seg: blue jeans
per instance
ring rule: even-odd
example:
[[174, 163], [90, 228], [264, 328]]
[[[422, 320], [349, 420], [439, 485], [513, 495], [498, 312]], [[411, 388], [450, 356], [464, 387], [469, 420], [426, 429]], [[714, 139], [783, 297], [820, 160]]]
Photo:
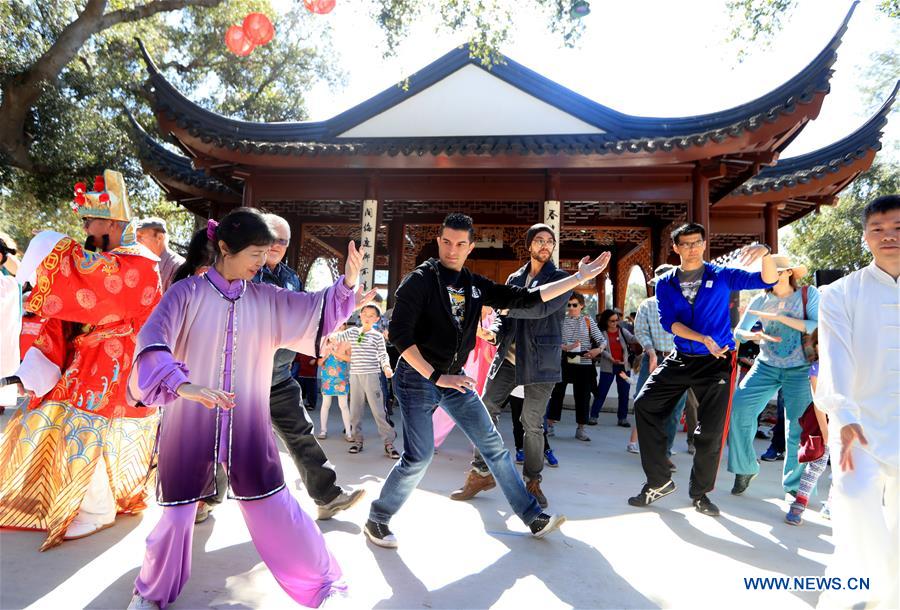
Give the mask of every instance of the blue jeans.
[[406, 362], [400, 360], [393, 378], [395, 396], [402, 414], [402, 426], [404, 439], [402, 457], [393, 467], [383, 485], [380, 496], [371, 506], [369, 519], [386, 525], [399, 510], [424, 476], [434, 454], [434, 436], [432, 422], [432, 414], [436, 406], [442, 407], [475, 446], [481, 455], [513, 510], [527, 526], [542, 512], [536, 500], [527, 490], [501, 437], [480, 397], [474, 391], [460, 392], [454, 389], [440, 388], [422, 376]]
[[[670, 456], [676, 436], [677, 429], [686, 405], [687, 393], [685, 393], [678, 402], [672, 414], [666, 422], [665, 426], [667, 435], [667, 451]], [[636, 385], [636, 391], [635, 395], [639, 394], [650, 374], [649, 367], [649, 360], [646, 354], [638, 356], [642, 358], [641, 365]]]
[[625, 367], [617, 364], [613, 366], [613, 373], [600, 372], [598, 382], [598, 393], [590, 411], [590, 419], [596, 419], [600, 412], [614, 380], [617, 386], [618, 400], [617, 416], [619, 421], [627, 420], [629, 397], [631, 387], [630, 384], [619, 376], [620, 373], [625, 371]]
[[785, 368], [774, 367], [757, 360], [742, 381], [734, 395], [728, 443], [728, 471], [735, 474], [757, 474], [760, 470], [753, 444], [759, 415], [778, 390], [782, 390], [785, 404], [786, 446], [783, 475], [783, 486], [786, 491], [797, 491], [804, 468], [798, 461], [801, 428], [799, 424], [799, 419], [812, 401], [808, 365]]

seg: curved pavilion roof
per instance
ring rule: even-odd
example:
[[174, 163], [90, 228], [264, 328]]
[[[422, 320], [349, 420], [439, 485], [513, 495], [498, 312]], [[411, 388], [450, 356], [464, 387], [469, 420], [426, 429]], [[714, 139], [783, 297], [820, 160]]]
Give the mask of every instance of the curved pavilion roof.
[[[200, 107], [179, 92], [158, 69], [143, 44], [138, 41], [148, 70], [147, 88], [162, 132], [191, 156], [186, 158], [159, 145], [134, 121], [136, 138], [145, 167], [175, 200], [190, 203], [192, 197], [232, 203], [240, 200], [237, 188], [246, 173], [263, 169], [271, 171], [348, 169], [360, 170], [481, 169], [605, 169], [662, 166], [688, 169], [700, 164], [713, 168], [709, 197], [719, 215], [734, 209], [757, 209], [769, 202], [784, 203], [779, 213], [780, 224], [787, 224], [821, 204], [835, 200], [833, 196], [869, 166], [880, 145], [881, 130], [897, 93], [896, 87], [877, 114], [853, 134], [821, 150], [775, 163], [779, 155], [810, 120], [816, 119], [829, 86], [837, 51], [857, 3], [853, 3], [833, 37], [807, 66], [787, 82], [759, 98], [727, 110], [688, 117], [640, 117], [624, 114], [578, 94], [509, 59], [486, 70], [464, 47], [453, 50], [410, 77], [406, 88], [395, 86], [326, 121], [262, 123], [231, 119]], [[361, 125], [407, 101], [460, 70], [471, 65], [536, 99], [572, 117], [593, 132], [581, 133], [400, 137], [363, 137], [347, 135]]]
[[177, 201], [193, 212], [202, 215], [209, 215], [208, 202], [212, 201], [232, 203], [240, 203], [241, 198], [240, 194], [214, 177], [194, 168], [189, 158], [169, 150], [147, 133], [130, 112], [126, 113], [132, 128], [131, 137], [137, 147], [142, 167], [166, 193], [169, 199]]
[[854, 132], [826, 147], [798, 156], [780, 160], [774, 165], [764, 168], [755, 176], [744, 183], [716, 205], [715, 209], [769, 203], [784, 203], [784, 208], [780, 214], [780, 225], [785, 225], [803, 216], [817, 206], [834, 202], [836, 194], [870, 167], [877, 151], [882, 150], [881, 138], [891, 110], [900, 89], [898, 80], [893, 90], [876, 113]]
[[[843, 35], [857, 3], [853, 4], [831, 40], [803, 70], [780, 86], [753, 101], [719, 112], [685, 117], [639, 117], [619, 112], [571, 91], [510, 59], [486, 69], [464, 47], [451, 51], [409, 78], [407, 88], [394, 86], [360, 104], [325, 121], [261, 123], [228, 118], [202, 108], [181, 94], [160, 72], [142, 44], [140, 45], [149, 74], [146, 85], [163, 132], [191, 154], [198, 164], [224, 173], [223, 167], [250, 166], [278, 169], [365, 169], [612, 168], [714, 161], [721, 171], [710, 183], [710, 199], [714, 202], [728, 195], [765, 165], [773, 162], [807, 123], [816, 118], [826, 94]], [[350, 137], [341, 134], [410, 99], [463, 68], [473, 66], [587, 125], [592, 133], [393, 137]]]

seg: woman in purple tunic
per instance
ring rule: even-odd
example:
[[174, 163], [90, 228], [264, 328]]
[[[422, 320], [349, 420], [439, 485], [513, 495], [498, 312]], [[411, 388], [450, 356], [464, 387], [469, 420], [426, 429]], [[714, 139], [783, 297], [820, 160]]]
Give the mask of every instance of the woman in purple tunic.
[[129, 383], [133, 395], [146, 404], [164, 406], [159, 429], [157, 502], [164, 507], [162, 519], [148, 537], [145, 558], [137, 580], [131, 608], [163, 608], [175, 600], [189, 577], [193, 526], [198, 501], [216, 495], [216, 463], [225, 464], [231, 496], [240, 501], [240, 507], [257, 551], [280, 585], [298, 603], [317, 608], [332, 592], [342, 590], [340, 567], [328, 551], [322, 533], [287, 490], [270, 422], [269, 395], [274, 351], [281, 347], [304, 353], [316, 353], [316, 339], [330, 334], [351, 315], [355, 305], [353, 289], [362, 259], [351, 241], [344, 274], [332, 287], [317, 293], [298, 293], [249, 281], [265, 262], [267, 251], [275, 239], [258, 211], [242, 207], [227, 214], [217, 226], [212, 220], [207, 231], [209, 243], [197, 245], [215, 250], [215, 264], [206, 273], [174, 283], [138, 335], [134, 372]]

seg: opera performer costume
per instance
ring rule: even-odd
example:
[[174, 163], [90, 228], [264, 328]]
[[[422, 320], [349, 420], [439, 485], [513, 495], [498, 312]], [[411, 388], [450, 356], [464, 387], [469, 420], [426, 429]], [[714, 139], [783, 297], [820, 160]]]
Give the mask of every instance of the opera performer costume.
[[[302, 353], [316, 353], [316, 339], [332, 334], [354, 311], [354, 293], [344, 285], [343, 275], [332, 287], [317, 293], [297, 293], [267, 284], [225, 280], [213, 267], [207, 273], [174, 283], [139, 335], [137, 365], [128, 386], [145, 403], [163, 406], [158, 447], [157, 503], [165, 507], [161, 519], [147, 539], [146, 555], [135, 585], [135, 603], [149, 602], [164, 608], [176, 599], [190, 576], [193, 525], [198, 501], [217, 494], [216, 463], [224, 463], [232, 498], [237, 499], [257, 551], [281, 587], [298, 603], [317, 608], [331, 593], [343, 591], [340, 568], [328, 550], [320, 530], [286, 488], [270, 420], [269, 397], [274, 353], [279, 347]], [[210, 409], [177, 395], [178, 386], [188, 382], [235, 393], [233, 409]]]
[[[133, 223], [125, 225], [120, 246], [106, 252], [92, 252], [65, 235], [46, 230], [33, 238], [16, 276], [35, 285], [24, 306], [42, 323], [16, 374], [31, 397], [27, 405], [12, 417], [0, 440], [0, 527], [47, 530], [42, 552], [68, 539], [83, 537], [113, 524], [117, 513], [135, 513], [145, 508], [146, 489], [158, 418], [155, 409], [127, 404], [126, 389], [138, 332], [161, 297], [156, 255], [136, 242]], [[131, 214], [122, 174], [107, 170], [89, 193], [81, 182], [76, 187], [76, 212], [84, 218], [100, 218], [129, 222]]]

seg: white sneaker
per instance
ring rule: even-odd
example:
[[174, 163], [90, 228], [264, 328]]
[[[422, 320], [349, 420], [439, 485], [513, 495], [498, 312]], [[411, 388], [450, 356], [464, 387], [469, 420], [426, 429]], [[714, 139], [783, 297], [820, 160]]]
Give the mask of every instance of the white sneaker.
[[637, 454], [639, 454], [639, 450], [638, 443], [628, 443], [626, 446], [626, 450], [630, 453]]
[[134, 594], [126, 610], [159, 610], [160, 608], [159, 604], [151, 600], [146, 599], [137, 594]]

